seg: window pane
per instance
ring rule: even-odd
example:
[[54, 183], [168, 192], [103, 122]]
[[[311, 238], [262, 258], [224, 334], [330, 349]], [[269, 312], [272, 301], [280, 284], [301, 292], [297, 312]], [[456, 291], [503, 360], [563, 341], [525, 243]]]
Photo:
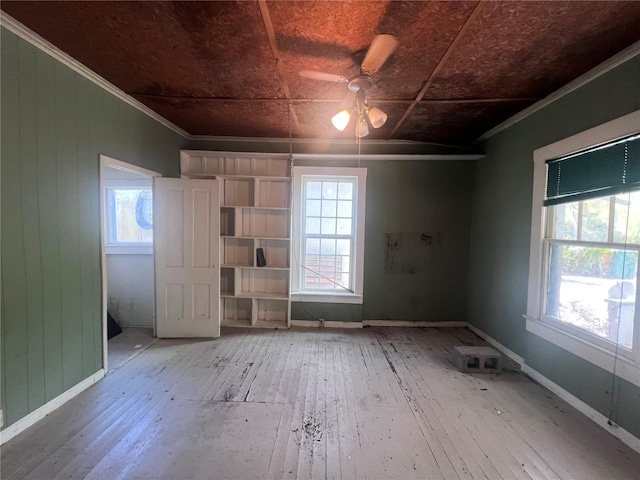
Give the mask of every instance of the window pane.
[[321, 234], [326, 235], [335, 235], [336, 233], [336, 219], [334, 218], [322, 218], [321, 227]]
[[547, 315], [603, 338], [616, 342], [625, 347], [631, 348], [632, 344], [635, 303], [635, 281], [637, 277], [638, 251], [625, 251], [621, 249], [589, 247], [576, 245], [564, 245], [552, 244], [550, 253], [546, 311]]
[[351, 244], [351, 240], [347, 239], [339, 239], [338, 238], [336, 248], [337, 246], [337, 254], [340, 255], [346, 255], [346, 256], [350, 255]]
[[635, 244], [640, 244], [640, 190], [619, 195], [615, 197], [614, 227], [613, 240], [615, 242]]
[[321, 182], [307, 182], [306, 185], [306, 198], [309, 199], [320, 199], [321, 197]]
[[320, 252], [320, 240], [315, 238], [311, 238], [306, 240], [306, 247], [305, 252], [306, 250], [307, 255], [312, 254], [319, 254]]
[[320, 263], [320, 256], [318, 255], [313, 255], [307, 254], [305, 258], [305, 267], [307, 267], [307, 270], [317, 271]]
[[555, 217], [554, 234], [553, 238], [560, 239], [573, 240], [577, 240], [579, 202], [570, 203], [554, 206]]
[[111, 234], [110, 235], [110, 243], [128, 243], [149, 244], [153, 242], [153, 230], [152, 191], [149, 189], [109, 189]]
[[351, 218], [352, 216], [352, 202], [350, 201], [338, 201], [337, 212], [337, 216], [340, 217], [346, 217]]
[[319, 288], [319, 284], [320, 276], [316, 273], [305, 269], [304, 274], [304, 288], [309, 289], [315, 289]]
[[307, 218], [306, 217], [305, 228], [305, 233], [308, 234], [320, 234], [320, 218], [316, 218], [311, 217]]
[[340, 235], [350, 235], [352, 234], [351, 225], [351, 219], [344, 219], [340, 218], [338, 219], [337, 220], [337, 234]]
[[334, 200], [323, 200], [322, 203], [322, 216], [325, 217], [336, 217], [336, 201]]
[[321, 215], [321, 200], [307, 200], [306, 203], [306, 210], [305, 214], [308, 216], [315, 216], [320, 217]]
[[320, 251], [322, 255], [335, 255], [336, 244], [336, 240], [334, 239], [321, 239], [321, 246]]
[[322, 198], [325, 199], [336, 199], [337, 197], [337, 183], [335, 182], [322, 182]]
[[600, 241], [605, 242], [608, 240], [609, 202], [610, 197], [606, 197], [583, 201], [582, 230], [581, 239], [587, 241]]
[[353, 184], [351, 183], [340, 182], [338, 188], [338, 198], [343, 199], [353, 200]]

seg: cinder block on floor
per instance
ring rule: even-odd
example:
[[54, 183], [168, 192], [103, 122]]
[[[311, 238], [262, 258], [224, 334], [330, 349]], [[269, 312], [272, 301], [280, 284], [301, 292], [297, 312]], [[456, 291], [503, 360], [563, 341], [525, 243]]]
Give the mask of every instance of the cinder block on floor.
[[453, 351], [452, 360], [459, 370], [464, 373], [486, 373], [490, 374], [501, 373], [503, 360], [502, 356], [498, 351], [491, 347], [487, 346], [456, 346]]

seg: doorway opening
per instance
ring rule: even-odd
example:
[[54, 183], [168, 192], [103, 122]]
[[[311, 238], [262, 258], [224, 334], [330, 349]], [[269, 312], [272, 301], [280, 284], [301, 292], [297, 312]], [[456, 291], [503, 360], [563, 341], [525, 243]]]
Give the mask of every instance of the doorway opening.
[[105, 371], [116, 369], [141, 352], [154, 341], [155, 329], [154, 255], [153, 240], [153, 179], [158, 173], [105, 156], [100, 156], [102, 273], [103, 363]]

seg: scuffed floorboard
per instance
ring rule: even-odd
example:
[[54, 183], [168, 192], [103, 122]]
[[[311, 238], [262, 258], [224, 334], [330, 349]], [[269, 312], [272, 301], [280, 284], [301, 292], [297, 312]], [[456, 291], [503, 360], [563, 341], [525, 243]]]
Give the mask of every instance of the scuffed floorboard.
[[326, 478], [443, 479], [638, 479], [640, 456], [539, 385], [511, 368], [501, 375], [466, 375], [457, 371], [448, 360], [454, 345], [485, 343], [467, 329], [371, 328], [356, 330], [307, 329], [265, 330], [224, 329], [222, 338], [214, 340], [160, 340], [107, 377], [2, 447], [1, 478], [182, 479]]

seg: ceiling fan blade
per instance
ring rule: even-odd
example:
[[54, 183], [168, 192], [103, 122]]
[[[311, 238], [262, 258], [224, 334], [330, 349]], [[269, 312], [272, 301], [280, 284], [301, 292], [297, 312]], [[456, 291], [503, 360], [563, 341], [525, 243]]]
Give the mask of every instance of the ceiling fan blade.
[[348, 83], [349, 80], [345, 77], [341, 75], [332, 74], [323, 72], [308, 70], [303, 70], [299, 72], [300, 76], [308, 79], [324, 81], [335, 83]]
[[378, 71], [397, 47], [398, 45], [398, 41], [393, 35], [385, 34], [379, 34], [374, 38], [361, 66], [362, 71], [366, 73], [374, 73]]

